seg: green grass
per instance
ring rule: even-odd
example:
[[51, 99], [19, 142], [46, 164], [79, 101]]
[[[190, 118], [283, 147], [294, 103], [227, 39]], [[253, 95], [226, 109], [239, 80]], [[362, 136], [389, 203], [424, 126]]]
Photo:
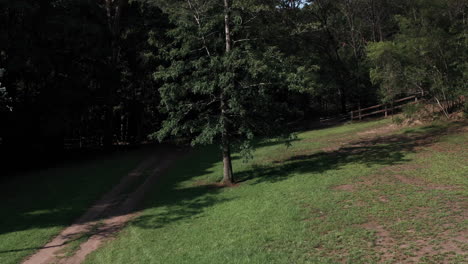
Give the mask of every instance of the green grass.
[[69, 225], [97, 200], [104, 193], [118, 183], [121, 178], [134, 168], [148, 154], [148, 150], [137, 150], [129, 152], [122, 152], [100, 157], [98, 159], [64, 164], [59, 167], [18, 175], [8, 182], [2, 182], [0, 188], [0, 264], [17, 263], [25, 257], [33, 253], [56, 235], [65, 227]]
[[[327, 129], [299, 133], [290, 147], [275, 141], [260, 142], [253, 159], [248, 164], [235, 154], [233, 165], [237, 178], [243, 181], [235, 188], [218, 188], [208, 184], [221, 178], [222, 167], [217, 147], [207, 147], [180, 161], [156, 187], [141, 215], [129, 224], [115, 240], [88, 256], [86, 263], [313, 263], [345, 263], [410, 262], [415, 255], [421, 263], [439, 263], [444, 260], [455, 263], [466, 261], [465, 257], [445, 246], [451, 243], [466, 251], [467, 247], [451, 239], [466, 231], [467, 222], [463, 217], [466, 212], [468, 178], [467, 163], [467, 133], [455, 132], [456, 128], [466, 128], [466, 124], [441, 123], [428, 126], [389, 132], [374, 140], [375, 135], [360, 136], [359, 132], [390, 125], [388, 120], [358, 123]], [[417, 255], [428, 250], [431, 255]], [[355, 144], [345, 145], [352, 140]]]

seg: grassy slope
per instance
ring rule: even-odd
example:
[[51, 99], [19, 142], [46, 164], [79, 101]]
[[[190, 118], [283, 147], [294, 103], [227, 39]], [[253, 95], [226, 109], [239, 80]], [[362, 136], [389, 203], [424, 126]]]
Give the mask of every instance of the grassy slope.
[[97, 199], [114, 185], [140, 162], [147, 154], [147, 150], [140, 150], [136, 151], [117, 153], [94, 160], [71, 163], [55, 168], [19, 175], [13, 180], [0, 186], [0, 264], [17, 263], [23, 258], [33, 253], [36, 248], [43, 245], [84, 212]]
[[[457, 133], [446, 137], [446, 131], [460, 128], [460, 124], [442, 124], [394, 132], [377, 140], [368, 141], [376, 135], [359, 135], [360, 131], [388, 125], [388, 121], [377, 121], [302, 133], [289, 149], [276, 142], [264, 142], [256, 152], [254, 161], [245, 164], [237, 155], [233, 165], [237, 176], [245, 180], [236, 188], [217, 188], [203, 183], [216, 181], [220, 178], [221, 166], [217, 149], [213, 147], [201, 149], [194, 155], [180, 162], [156, 189], [141, 216], [134, 221], [113, 241], [87, 258], [87, 263], [332, 263], [373, 263], [380, 260], [389, 262], [419, 260], [423, 263], [439, 263], [443, 260], [459, 263], [465, 258], [456, 252], [468, 249], [453, 239], [466, 231], [466, 220], [467, 174], [467, 133]], [[351, 145], [345, 145], [349, 141], [361, 141]]]

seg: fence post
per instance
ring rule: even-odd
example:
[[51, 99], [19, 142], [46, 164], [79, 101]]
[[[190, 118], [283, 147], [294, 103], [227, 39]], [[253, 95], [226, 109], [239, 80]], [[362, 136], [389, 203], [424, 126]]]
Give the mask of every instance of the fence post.
[[392, 100], [391, 106], [391, 110], [392, 118], [393, 120], [394, 112], [394, 100]]
[[385, 103], [385, 109], [384, 107], [385, 111], [385, 117], [386, 119], [388, 115], [387, 110], [387, 106]]
[[350, 112], [351, 120], [355, 120], [354, 119], [353, 111]]
[[359, 120], [362, 120], [361, 113], [361, 108], [359, 104], [359, 111], [358, 109], [359, 116]]

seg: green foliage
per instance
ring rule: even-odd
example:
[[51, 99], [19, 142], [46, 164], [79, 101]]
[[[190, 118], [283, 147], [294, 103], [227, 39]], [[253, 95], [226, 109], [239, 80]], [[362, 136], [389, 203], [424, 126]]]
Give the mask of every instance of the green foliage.
[[[132, 1], [126, 5], [119, 22], [121, 30], [113, 37], [110, 31], [104, 1], [79, 0], [27, 1], [6, 0], [0, 2], [0, 34], [0, 68], [6, 69], [6, 74], [0, 81], [5, 91], [1, 92], [0, 110], [2, 125], [0, 136], [9, 147], [24, 146], [25, 149], [35, 151], [36, 146], [41, 145], [47, 146], [48, 152], [59, 151], [64, 148], [64, 138], [69, 139], [85, 138], [90, 142], [95, 142], [92, 147], [99, 147], [105, 131], [116, 139], [122, 142], [139, 142], [147, 132], [148, 128], [158, 124], [158, 97], [153, 88], [155, 83], [151, 75], [157, 61], [151, 56], [143, 57], [151, 52], [150, 45], [147, 40], [151, 32], [157, 34], [167, 26], [166, 18], [159, 9], [145, 1]], [[115, 124], [108, 129], [109, 122]], [[54, 141], [53, 147], [50, 141]]]
[[374, 65], [370, 72], [373, 83], [380, 84], [384, 101], [388, 101], [400, 94], [409, 94], [423, 91], [439, 101], [455, 100], [458, 96], [467, 92], [466, 63], [468, 59], [468, 45], [466, 27], [466, 21], [462, 18], [466, 8], [466, 4], [461, 6], [452, 1], [438, 0], [431, 1], [415, 1], [409, 5], [406, 13], [396, 16], [399, 26], [399, 31], [391, 41], [372, 43], [368, 46], [367, 53], [369, 59]]
[[[248, 150], [251, 142], [256, 136], [265, 136], [282, 135], [286, 129], [287, 115], [295, 110], [288, 103], [288, 94], [296, 92], [305, 70], [299, 69], [295, 72], [290, 69], [283, 56], [277, 49], [255, 40], [257, 32], [261, 27], [260, 20], [255, 20], [245, 23], [249, 16], [260, 16], [262, 12], [274, 12], [266, 5], [251, 1], [236, 2], [232, 9], [233, 19], [231, 23], [233, 43], [232, 51], [226, 53], [225, 48], [224, 21], [222, 6], [216, 1], [193, 1], [175, 4], [166, 3], [165, 10], [170, 14], [170, 19], [174, 26], [167, 34], [169, 41], [161, 46], [160, 55], [166, 62], [157, 69], [153, 76], [163, 84], [159, 90], [161, 98], [161, 109], [168, 117], [163, 121], [162, 128], [152, 136], [161, 140], [168, 137], [189, 137], [192, 145], [209, 144], [219, 141], [221, 134], [227, 132], [232, 143], [237, 144], [241, 149]], [[222, 104], [226, 104], [226, 109], [222, 110]], [[294, 84], [289, 85], [288, 81]]]
[[376, 67], [371, 69], [370, 70], [370, 75], [371, 81], [375, 84], [380, 84], [381, 92], [381, 100], [385, 103], [391, 102], [404, 88], [407, 83], [404, 77], [402, 62], [406, 60], [404, 53], [397, 47], [395, 43], [389, 42], [376, 42], [368, 45], [367, 54], [370, 60], [376, 62]]
[[392, 120], [394, 124], [395, 123], [397, 125], [402, 125], [404, 121], [404, 119], [400, 116], [394, 116]]
[[406, 118], [410, 119], [414, 119], [419, 112], [423, 109], [424, 106], [421, 104], [408, 104], [403, 107], [403, 114]]
[[287, 75], [287, 83], [289, 84], [290, 90], [295, 91], [302, 94], [317, 94], [316, 86], [317, 88], [317, 74], [319, 67], [314, 65], [309, 67], [303, 66], [298, 67], [296, 71], [292, 72]]
[[468, 119], [468, 101], [464, 103], [463, 106], [462, 110], [466, 118], [467, 117]]
[[0, 69], [0, 111], [10, 111], [12, 110], [11, 103], [11, 98], [9, 97], [7, 92], [6, 87], [2, 87], [2, 82], [1, 82], [5, 72], [5, 69], [1, 68]]

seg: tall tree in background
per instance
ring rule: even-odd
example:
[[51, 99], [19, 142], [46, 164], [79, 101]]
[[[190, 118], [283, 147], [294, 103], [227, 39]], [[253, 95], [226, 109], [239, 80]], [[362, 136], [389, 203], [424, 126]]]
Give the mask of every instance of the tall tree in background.
[[399, 24], [399, 31], [392, 40], [370, 44], [368, 48], [368, 55], [374, 66], [370, 72], [373, 81], [381, 85], [384, 100], [388, 101], [401, 94], [406, 94], [418, 92], [423, 92], [431, 97], [444, 113], [448, 116], [448, 110], [459, 96], [468, 94], [467, 78], [468, 66], [468, 23], [466, 18], [468, 9], [467, 1], [451, 0], [433, 0], [429, 1], [415, 1], [409, 4], [405, 13], [397, 17]]
[[447, 115], [454, 100], [468, 93], [467, 3], [462, 0], [191, 0], [4, 0], [0, 4], [0, 69], [2, 73], [0, 89], [0, 132], [1, 152], [10, 157], [10, 152], [21, 149], [19, 156], [28, 152], [32, 159], [46, 152], [63, 153], [64, 149], [108, 147], [117, 144], [138, 143], [157, 129], [159, 139], [174, 136], [190, 137], [192, 145], [219, 142], [225, 163], [225, 183], [233, 182], [230, 154], [233, 147], [246, 150], [254, 136], [274, 136], [293, 123], [326, 115], [345, 113], [350, 109], [372, 105], [381, 99], [385, 101], [416, 91], [428, 93]]
[[106, 93], [105, 122], [104, 138], [103, 142], [105, 147], [109, 147], [112, 146], [114, 139], [114, 108], [116, 104], [116, 93], [119, 89], [121, 84], [121, 78], [119, 69], [120, 59], [121, 26], [122, 20], [122, 15], [128, 4], [128, 0], [103, 0], [107, 19], [107, 25], [110, 38], [110, 57], [107, 65], [108, 69], [107, 76], [103, 76], [104, 85], [107, 91]]
[[[2, 72], [0, 96], [0, 154], [5, 153], [6, 158], [15, 160], [15, 153], [23, 158], [51, 157], [45, 152], [61, 154], [65, 148], [101, 148], [104, 140], [109, 145], [117, 140], [121, 143], [138, 143], [147, 136], [149, 129], [159, 125], [159, 114], [157, 107], [159, 99], [152, 76], [157, 60], [152, 53], [155, 49], [148, 40], [151, 35], [164, 31], [167, 26], [167, 19], [159, 8], [142, 1], [132, 1], [127, 4], [125, 16], [118, 15], [123, 4], [119, 4], [115, 1], [73, 0], [36, 1], [30, 0], [0, 0], [0, 24], [5, 25], [0, 28], [0, 68]], [[114, 126], [107, 126], [111, 121]]]
[[289, 92], [284, 82], [290, 77], [286, 72], [282, 56], [262, 38], [257, 33], [262, 27], [260, 18], [275, 9], [274, 1], [268, 4], [263, 1], [194, 0], [163, 1], [164, 10], [169, 13], [174, 29], [168, 32], [173, 41], [166, 46], [162, 55], [167, 59], [167, 64], [159, 68], [155, 76], [164, 83], [160, 89], [162, 108], [168, 116], [156, 136], [161, 140], [169, 136], [189, 136], [192, 145], [220, 143], [223, 162], [223, 182], [230, 185], [234, 182], [231, 161], [231, 148], [236, 145], [245, 150], [249, 148], [251, 140], [258, 136], [279, 134], [285, 127], [285, 118], [288, 113], [287, 96]]

